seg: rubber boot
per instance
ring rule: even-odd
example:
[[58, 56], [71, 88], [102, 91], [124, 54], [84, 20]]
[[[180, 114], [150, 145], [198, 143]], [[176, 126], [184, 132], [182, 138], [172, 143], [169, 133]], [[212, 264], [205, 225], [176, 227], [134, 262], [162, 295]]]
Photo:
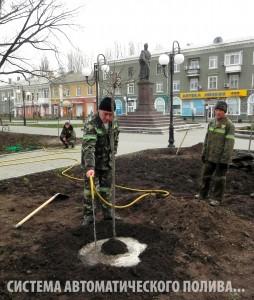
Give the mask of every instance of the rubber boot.
[[226, 177], [224, 176], [220, 176], [222, 177], [215, 177], [214, 180], [214, 184], [213, 199], [219, 202], [219, 204], [221, 204], [223, 200], [224, 196], [225, 189], [226, 183]]
[[202, 178], [201, 187], [198, 195], [195, 196], [196, 199], [204, 200], [208, 198], [209, 191], [211, 182], [211, 176], [203, 176]]

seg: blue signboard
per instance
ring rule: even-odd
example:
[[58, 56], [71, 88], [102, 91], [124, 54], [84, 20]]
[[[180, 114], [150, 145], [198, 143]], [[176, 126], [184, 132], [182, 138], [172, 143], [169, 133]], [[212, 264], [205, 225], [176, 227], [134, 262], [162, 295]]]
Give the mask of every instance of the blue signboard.
[[198, 116], [204, 116], [204, 112], [205, 108], [204, 105], [205, 101], [203, 100], [197, 99], [193, 99], [191, 100], [183, 100], [182, 103], [182, 116], [184, 116], [189, 117], [193, 115]]

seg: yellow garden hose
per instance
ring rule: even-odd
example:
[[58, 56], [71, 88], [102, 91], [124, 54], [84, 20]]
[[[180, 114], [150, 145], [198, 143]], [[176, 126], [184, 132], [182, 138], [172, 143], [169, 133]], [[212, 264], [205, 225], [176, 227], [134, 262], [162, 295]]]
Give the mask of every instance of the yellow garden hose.
[[[51, 154], [42, 155], [38, 156], [34, 159], [31, 159], [31, 157], [26, 157], [8, 160], [0, 162], [0, 167], [6, 166], [17, 165], [32, 163], [47, 161], [52, 160], [57, 160], [61, 159], [74, 161], [75, 163], [62, 171], [61, 174], [66, 177], [70, 179], [83, 182], [85, 180], [82, 178], [77, 178], [66, 173], [71, 170], [74, 166], [79, 165], [79, 161], [77, 159], [68, 157], [56, 157], [50, 158], [47, 156], [54, 155], [65, 154], [67, 152], [59, 151]], [[101, 201], [107, 205], [114, 208], [121, 209], [130, 207], [136, 203], [140, 201], [149, 195], [160, 194], [164, 197], [167, 197], [171, 192], [164, 190], [157, 190], [138, 189], [126, 187], [124, 186], [116, 185], [116, 187], [122, 189], [137, 192], [142, 192], [143, 194], [139, 196], [129, 203], [125, 205], [114, 205], [102, 197], [95, 187], [93, 177], [89, 177], [90, 183], [90, 189], [91, 193], [92, 201], [94, 200], [95, 193]], [[73, 152], [78, 152], [76, 151], [68, 151], [68, 153]], [[44, 150], [48, 152], [52, 152], [45, 149]], [[22, 160], [26, 160], [23, 163]]]

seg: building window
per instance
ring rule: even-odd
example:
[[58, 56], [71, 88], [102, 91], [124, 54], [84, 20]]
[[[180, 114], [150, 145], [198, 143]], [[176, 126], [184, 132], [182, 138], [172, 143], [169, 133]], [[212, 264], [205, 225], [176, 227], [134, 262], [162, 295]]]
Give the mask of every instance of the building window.
[[87, 94], [89, 95], [93, 95], [93, 87], [88, 85], [87, 88]]
[[156, 98], [154, 104], [155, 109], [159, 112], [163, 112], [161, 113], [165, 114], [165, 100], [163, 98], [159, 97], [160, 98]]
[[189, 63], [189, 69], [191, 70], [195, 70], [200, 68], [199, 64], [199, 60], [197, 59], [191, 59]]
[[179, 92], [180, 90], [180, 80], [174, 80], [173, 83], [173, 92]]
[[198, 89], [198, 78], [191, 78], [190, 81], [190, 90], [193, 91], [197, 91]]
[[104, 88], [102, 90], [102, 95], [104, 96], [108, 96], [108, 90]]
[[208, 79], [208, 89], [217, 89], [217, 76], [209, 76]]
[[225, 54], [224, 61], [224, 65], [226, 66], [237, 65], [241, 65], [242, 63], [242, 52], [240, 51], [238, 52]]
[[76, 96], [81, 96], [81, 87], [77, 87], [76, 90]]
[[63, 95], [64, 96], [70, 96], [70, 89], [68, 88], [64, 88]]
[[190, 117], [193, 116], [204, 116], [204, 111], [205, 109], [204, 104], [204, 100], [197, 99], [195, 100], [186, 100], [182, 101], [182, 116]]
[[226, 101], [228, 105], [228, 114], [231, 115], [240, 115], [240, 98], [238, 97], [230, 97], [232, 98], [227, 98]]
[[248, 115], [250, 115], [254, 116], [254, 94], [251, 94], [248, 98]]
[[180, 71], [180, 64], [176, 64], [175, 62], [174, 67], [174, 73], [179, 73]]
[[163, 73], [162, 69], [163, 67], [158, 63], [157, 62], [156, 73], [158, 75], [159, 75]]
[[128, 78], [131, 79], [133, 78], [134, 74], [134, 68], [133, 67], [129, 67], [128, 70]]
[[130, 94], [134, 94], [134, 83], [129, 83], [127, 86], [127, 93]]
[[180, 98], [178, 97], [174, 97], [173, 100], [173, 115], [181, 115], [181, 102], [182, 102]]
[[136, 108], [137, 103], [136, 98], [128, 98], [127, 101], [127, 111], [129, 112], [133, 112], [137, 109]]
[[239, 75], [230, 75], [229, 78], [229, 87], [232, 88], [238, 88], [239, 86]]
[[156, 92], [159, 93], [163, 92], [163, 83], [161, 82], [157, 83], [156, 84]]
[[218, 57], [216, 56], [210, 56], [209, 59], [209, 69], [217, 69], [218, 67]]

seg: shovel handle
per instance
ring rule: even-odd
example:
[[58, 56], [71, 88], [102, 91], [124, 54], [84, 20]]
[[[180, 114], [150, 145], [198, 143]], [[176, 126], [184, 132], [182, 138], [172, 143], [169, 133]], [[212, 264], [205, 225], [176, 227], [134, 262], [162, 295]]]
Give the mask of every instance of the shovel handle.
[[49, 204], [51, 202], [59, 195], [61, 194], [59, 193], [56, 194], [46, 201], [44, 203], [34, 210], [28, 215], [24, 218], [18, 223], [15, 226], [14, 224], [14, 228], [18, 228], [33, 216], [43, 208]]

